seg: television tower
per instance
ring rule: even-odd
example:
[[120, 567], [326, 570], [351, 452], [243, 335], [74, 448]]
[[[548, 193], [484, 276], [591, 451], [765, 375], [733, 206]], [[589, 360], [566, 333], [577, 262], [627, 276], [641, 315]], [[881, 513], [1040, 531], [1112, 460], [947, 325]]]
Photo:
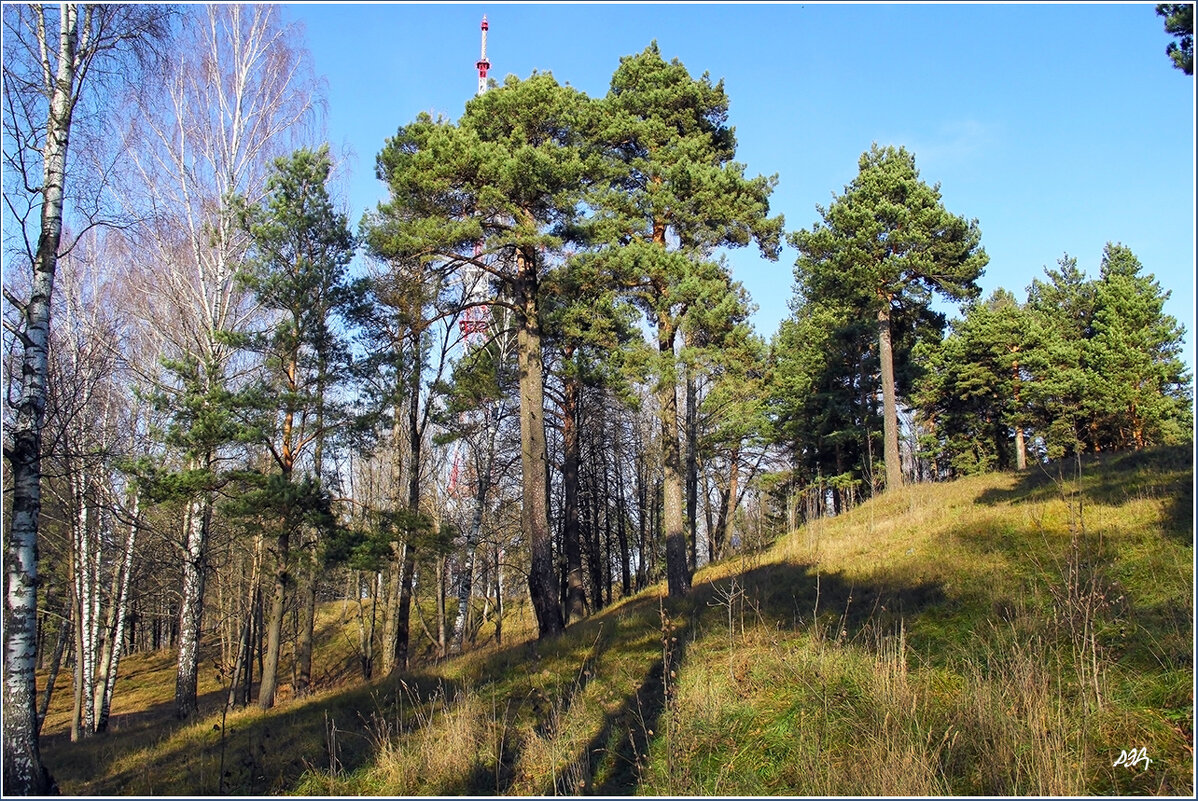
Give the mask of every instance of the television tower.
[[[464, 310], [458, 323], [467, 345], [471, 345], [475, 335], [485, 332], [491, 313], [489, 309], [483, 305], [473, 305], [475, 306]], [[491, 62], [486, 59], [486, 29], [491, 28], [486, 22], [486, 14], [483, 14], [483, 52], [479, 55], [477, 64], [478, 70], [478, 92], [481, 96], [486, 90], [486, 71], [491, 68]], [[481, 238], [474, 245], [474, 260], [483, 255], [483, 242]], [[472, 295], [482, 295], [482, 290], [478, 289], [479, 278], [477, 273], [473, 280], [477, 288], [471, 291]]]
[[489, 27], [485, 14], [481, 23], [481, 52], [480, 59], [476, 64], [479, 74], [478, 94], [481, 95], [486, 91], [487, 85], [487, 72], [490, 66], [486, 53], [487, 43], [487, 32]]

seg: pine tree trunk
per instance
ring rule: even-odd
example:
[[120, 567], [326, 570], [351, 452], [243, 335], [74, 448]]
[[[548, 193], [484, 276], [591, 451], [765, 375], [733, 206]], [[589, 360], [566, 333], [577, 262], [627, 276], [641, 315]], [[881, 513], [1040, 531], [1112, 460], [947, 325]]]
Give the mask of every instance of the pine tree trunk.
[[282, 639], [282, 628], [285, 610], [287, 584], [290, 580], [288, 570], [290, 539], [290, 532], [286, 525], [278, 538], [275, 575], [269, 616], [266, 622], [266, 648], [257, 701], [258, 706], [263, 710], [273, 708], [278, 684], [278, 671], [280, 659]]
[[[296, 675], [294, 695], [298, 698], [308, 695], [311, 685], [313, 648], [317, 587], [317, 572], [316, 557], [314, 553], [304, 566], [299, 594], [300, 603], [296, 651]], [[315, 542], [313, 548], [319, 547]]]
[[394, 645], [395, 659], [393, 670], [407, 670], [409, 666], [410, 652], [410, 632], [411, 608], [415, 570], [415, 553], [412, 547], [406, 545], [403, 549], [404, 555], [401, 563], [399, 592], [396, 608], [395, 635]]
[[[665, 533], [667, 583], [670, 597], [679, 597], [688, 593], [691, 585], [691, 572], [688, 565], [683, 502], [683, 480], [678, 429], [678, 409], [677, 388], [672, 369], [667, 369], [657, 388], [663, 455], [663, 521]], [[675, 328], [664, 316], [658, 319], [658, 348], [664, 364], [673, 365]]]
[[890, 299], [885, 297], [877, 315], [879, 338], [879, 353], [883, 398], [883, 413], [884, 455], [886, 474], [886, 490], [896, 489], [902, 486], [903, 481], [898, 438], [898, 425], [896, 391], [891, 334]]
[[[585, 595], [580, 538], [579, 485], [580, 440], [578, 430], [579, 381], [577, 376], [566, 376], [563, 381], [562, 432], [562, 466], [564, 546], [566, 565], [566, 601], [565, 608], [567, 625], [582, 619], [585, 615]], [[568, 361], [572, 356], [572, 351], [567, 351], [563, 358]]]
[[546, 472], [548, 467], [544, 414], [544, 399], [541, 331], [538, 311], [535, 254], [517, 251], [518, 275], [516, 283], [517, 302], [521, 309], [521, 322], [517, 339], [519, 378], [522, 480], [522, 529], [530, 550], [529, 591], [538, 626], [539, 638], [560, 634], [564, 627], [554, 566], [552, 537], [548, 521]]
[[[294, 693], [297, 698], [307, 696], [311, 684], [314, 630], [315, 624], [318, 575], [318, 563], [321, 559], [320, 533], [314, 529], [311, 544], [311, 552], [303, 570], [300, 591], [300, 604], [296, 651], [296, 676]], [[323, 491], [323, 457], [325, 432], [325, 381], [328, 374], [328, 362], [326, 354], [321, 350], [318, 356], [315, 429], [317, 433], [313, 453], [313, 473]]]
[[255, 621], [261, 600], [260, 578], [264, 545], [264, 534], [260, 529], [255, 538], [254, 556], [251, 565], [250, 579], [247, 588], [243, 617], [227, 702], [229, 706], [248, 706], [252, 695], [253, 657], [255, 634]]
[[389, 675], [396, 667], [396, 627], [405, 547], [398, 543], [391, 542], [392, 556], [385, 564], [381, 580], [384, 584], [381, 595], [382, 605], [382, 647], [379, 666], [382, 675]]
[[[407, 469], [408, 494], [407, 507], [413, 518], [419, 513], [419, 485], [422, 445], [421, 430], [419, 424], [420, 378], [420, 360], [415, 357], [408, 383], [408, 443], [409, 457]], [[409, 668], [410, 654], [410, 621], [416, 554], [415, 544], [409, 532], [403, 550], [404, 554], [400, 579], [400, 584], [395, 626], [395, 668], [405, 670]], [[419, 337], [412, 351], [419, 353]]]
[[720, 546], [716, 553], [722, 556], [726, 547], [732, 542], [735, 529], [735, 514], [738, 500], [739, 486], [739, 447], [733, 449], [729, 462], [729, 477], [727, 491], [723, 496], [719, 518], [717, 525], [720, 535]]
[[647, 469], [643, 450], [638, 454], [636, 476], [637, 482], [638, 524], [638, 562], [636, 574], [636, 591], [640, 590], [647, 586], [648, 578], [648, 541], [653, 513], [649, 493]]
[[447, 654], [448, 640], [447, 607], [446, 609], [447, 558], [444, 555], [437, 557], [435, 565], [436, 591], [437, 635], [437, 655], [438, 659], [444, 659]]
[[[282, 515], [281, 528], [277, 541], [275, 578], [270, 613], [266, 628], [266, 650], [257, 702], [259, 707], [264, 710], [273, 707], [278, 687], [278, 673], [281, 656], [282, 630], [285, 613], [288, 585], [293, 583], [290, 571], [291, 555], [290, 551], [291, 539], [294, 533], [290, 508], [285, 508]], [[293, 437], [295, 422], [295, 412], [288, 408], [283, 413], [280, 437], [280, 468], [282, 481], [287, 488], [292, 485], [296, 454], [293, 448]], [[286, 369], [287, 385], [293, 392], [297, 389], [298, 357], [293, 351]]]
[[[1016, 422], [1015, 430], [1016, 464], [1017, 470], [1023, 471], [1027, 465], [1026, 447], [1022, 425]], [[1013, 365], [1013, 398], [1017, 414], [1020, 407], [1020, 395], [1021, 383], [1019, 373], [1019, 364], [1016, 360]]]
[[588, 517], [585, 533], [585, 542], [589, 573], [589, 581], [592, 609], [598, 612], [603, 606], [603, 581], [599, 518], [598, 489], [593, 475], [588, 475], [588, 484], [586, 493]]
[[502, 563], [503, 549], [497, 545], [495, 552], [495, 590], [496, 596], [494, 616], [495, 622], [495, 633], [496, 645], [502, 645], [502, 636], [504, 605], [503, 598]]
[[686, 509], [687, 531], [689, 542], [689, 567], [692, 571], [697, 569], [698, 543], [697, 530], [697, 514], [698, 462], [697, 457], [698, 433], [697, 389], [692, 367], [687, 366], [686, 371], [686, 399], [685, 422], [686, 448]]
[[[613, 600], [613, 592], [614, 578], [612, 564], [612, 535], [613, 531], [612, 520], [611, 482], [606, 443], [600, 441], [598, 449], [598, 460], [602, 477], [602, 492], [600, 499], [602, 508], [604, 535], [604, 548], [603, 567], [606, 605], [610, 605]], [[602, 430], [606, 430], [605, 424]]]
[[720, 535], [713, 517], [712, 505], [710, 501], [711, 483], [710, 470], [704, 469], [703, 474], [703, 484], [705, 501], [704, 506], [704, 513], [707, 535], [708, 563], [716, 562], [719, 557], [717, 545]]
[[243, 617], [234, 662], [233, 672], [230, 681], [230, 687], [226, 702], [227, 707], [235, 707], [246, 704], [246, 698], [242, 693], [242, 687], [246, 674], [252, 663], [249, 652], [251, 643], [252, 629], [252, 602], [251, 607]]

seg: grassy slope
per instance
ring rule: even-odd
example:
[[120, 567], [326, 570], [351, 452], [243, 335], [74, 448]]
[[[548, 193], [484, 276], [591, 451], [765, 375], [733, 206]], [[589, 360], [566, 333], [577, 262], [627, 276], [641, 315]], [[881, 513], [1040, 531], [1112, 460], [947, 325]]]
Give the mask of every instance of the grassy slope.
[[[341, 795], [573, 792], [730, 795], [1193, 794], [1193, 459], [1188, 448], [1109, 456], [1082, 464], [1080, 481], [1032, 470], [904, 489], [783, 537], [770, 551], [702, 569], [690, 598], [663, 602], [660, 586], [624, 600], [546, 644], [511, 633], [503, 649], [491, 647], [418, 672], [337, 689], [271, 710], [230, 712], [223, 731], [219, 712], [182, 728], [164, 721], [174, 683], [170, 658], [137, 656], [124, 664], [112, 733], [73, 745], [65, 741], [65, 711], [48, 719], [45, 759], [66, 794], [215, 794], [224, 792]], [[327, 636], [325, 662], [350, 669], [344, 636]], [[1150, 765], [1112, 766], [1123, 749], [1145, 748]], [[69, 703], [69, 690], [57, 695], [60, 710]]]

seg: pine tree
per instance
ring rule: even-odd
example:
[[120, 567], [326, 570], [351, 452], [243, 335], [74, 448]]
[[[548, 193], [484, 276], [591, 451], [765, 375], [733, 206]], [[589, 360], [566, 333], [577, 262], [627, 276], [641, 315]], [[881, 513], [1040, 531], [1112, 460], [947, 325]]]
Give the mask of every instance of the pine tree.
[[1095, 301], [1093, 285], [1077, 265], [1077, 259], [1066, 254], [1059, 259], [1057, 269], [1045, 268], [1045, 279], [1034, 279], [1028, 291], [1028, 329], [1036, 344], [1027, 350], [1024, 362], [1030, 376], [1024, 392], [1031, 423], [1049, 459], [1057, 459], [1087, 448], [1087, 443], [1093, 441], [1093, 421], [1086, 420], [1086, 408], [1095, 392], [1102, 393], [1102, 387], [1095, 384], [1095, 377], [1086, 367], [1085, 342], [1092, 337]]
[[1030, 345], [1028, 323], [1023, 308], [1008, 290], [998, 289], [984, 302], [969, 305], [963, 318], [953, 322], [952, 332], [939, 346], [925, 345], [919, 353], [926, 369], [914, 398], [924, 420], [931, 424], [928, 448], [939, 464], [950, 464], [954, 472], [966, 474], [1010, 467], [1013, 454], [1016, 468], [1026, 466], [1024, 431], [1026, 421], [1021, 404], [1022, 354]]
[[743, 246], [755, 240], [766, 258], [778, 258], [782, 217], [768, 217], [768, 203], [776, 178], [745, 178], [743, 165], [734, 161], [736, 142], [733, 128], [727, 125], [728, 100], [721, 82], [713, 84], [708, 75], [694, 80], [679, 60], [665, 62], [655, 42], [639, 54], [622, 58], [604, 104], [600, 138], [609, 144], [615, 178], [593, 199], [600, 211], [595, 234], [609, 245], [607, 269], [620, 276], [655, 331], [657, 356], [655, 388], [663, 446], [664, 493], [663, 512], [669, 592], [674, 596], [685, 594], [690, 586], [683, 504], [683, 472], [679, 440], [677, 338], [688, 308], [717, 298], [729, 285], [724, 267], [707, 258], [715, 248]]
[[[713, 467], [722, 463], [725, 474], [716, 479], [719, 501], [715, 523], [707, 532], [707, 560], [721, 559], [732, 539], [736, 511], [765, 454], [765, 446], [774, 439], [767, 401], [771, 370], [768, 347], [744, 320], [748, 302], [741, 297], [739, 314], [719, 309], [704, 309], [704, 317], [713, 312], [725, 321], [717, 336], [703, 341], [694, 340], [684, 355], [691, 369], [706, 379], [702, 399], [696, 412], [697, 449], [703, 464]], [[715, 319], [708, 325], [715, 327]]]
[[1185, 75], [1193, 75], [1194, 3], [1162, 3], [1156, 5], [1156, 14], [1165, 19], [1164, 30], [1177, 40], [1167, 44], [1165, 51], [1173, 63], [1174, 67], [1181, 70]]
[[369, 221], [373, 247], [381, 254], [449, 264], [451, 269], [468, 264], [493, 276], [504, 291], [492, 302], [510, 308], [516, 318], [522, 443], [522, 530], [531, 552], [530, 588], [541, 637], [561, 632], [563, 625], [548, 521], [540, 285], [551, 255], [561, 248], [579, 215], [584, 188], [598, 177], [601, 165], [583, 149], [582, 117], [587, 101], [583, 94], [558, 84], [550, 74], [535, 74], [525, 81], [510, 76], [503, 86], [472, 99], [458, 125], [423, 115], [388, 141], [378, 159], [378, 176], [387, 182], [392, 196]]
[[[304, 526], [327, 519], [327, 494], [320, 481], [322, 446], [327, 434], [341, 423], [343, 415], [330, 400], [332, 385], [345, 375], [347, 355], [332, 329], [333, 316], [349, 304], [345, 271], [356, 247], [344, 215], [336, 211], [326, 185], [332, 168], [327, 145], [316, 151], [302, 149], [276, 162], [262, 203], [242, 208], [242, 219], [252, 241], [247, 264], [238, 277], [273, 319], [270, 328], [249, 338], [247, 344], [264, 357], [264, 379], [247, 394], [249, 434], [266, 448], [278, 472], [267, 481], [259, 499], [278, 522], [274, 588], [267, 625], [267, 645], [258, 699], [259, 707], [271, 708], [276, 691], [283, 619], [289, 587], [294, 586], [295, 556], [291, 551]], [[295, 474], [308, 452], [316, 459], [300, 481]]]
[[876, 349], [871, 346], [877, 329], [855, 317], [842, 305], [799, 297], [792, 304], [793, 314], [782, 322], [774, 341], [775, 365], [770, 390], [770, 407], [779, 441], [788, 449], [795, 472], [793, 483], [801, 490], [811, 486], [822, 500], [821, 484], [838, 476], [841, 482], [862, 483], [872, 471], [871, 458], [881, 426], [875, 403], [870, 403], [876, 392], [868, 378], [876, 373]]
[[601, 388], [625, 399], [631, 398], [629, 368], [643, 363], [645, 354], [636, 347], [644, 342], [635, 333], [636, 311], [611, 283], [610, 276], [601, 266], [601, 259], [588, 258], [593, 254], [583, 253], [567, 259], [565, 263], [546, 276], [544, 317], [547, 343], [557, 356], [556, 377], [560, 386], [560, 396], [557, 400], [562, 441], [562, 502], [563, 555], [565, 559], [565, 616], [567, 624], [580, 620], [586, 612], [585, 583], [583, 573], [579, 492], [583, 465], [580, 427], [584, 394], [587, 389]]
[[1156, 444], [1177, 444], [1191, 439], [1189, 378], [1179, 357], [1185, 329], [1162, 309], [1169, 296], [1151, 274], [1142, 274], [1142, 265], [1129, 248], [1109, 242], [1104, 248], [1099, 279], [1095, 282], [1092, 336], [1086, 347], [1086, 366], [1099, 380], [1092, 384], [1101, 391], [1091, 395], [1087, 411], [1097, 424], [1100, 432], [1092, 447], [1099, 449], [1132, 447], [1137, 449]]
[[929, 186], [920, 180], [913, 156], [904, 148], [874, 146], [859, 159], [859, 175], [829, 207], [816, 207], [823, 221], [791, 235], [790, 241], [801, 253], [795, 269], [821, 295], [839, 298], [876, 321], [883, 396], [884, 452], [887, 490], [903, 483], [899, 451], [893, 325], [896, 312], [906, 307], [927, 307], [934, 291], [959, 302], [978, 295], [976, 281], [989, 259], [981, 247], [977, 223], [949, 213], [941, 203], [939, 185]]

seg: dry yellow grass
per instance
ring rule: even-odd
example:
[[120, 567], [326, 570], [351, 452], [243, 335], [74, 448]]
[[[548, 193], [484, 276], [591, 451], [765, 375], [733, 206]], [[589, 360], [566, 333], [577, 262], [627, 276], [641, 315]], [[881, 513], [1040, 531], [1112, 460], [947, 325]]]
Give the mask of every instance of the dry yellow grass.
[[[658, 586], [623, 600], [550, 642], [536, 642], [530, 614], [505, 623], [505, 641], [409, 674], [336, 689], [270, 711], [231, 714], [223, 741], [212, 717], [182, 730], [161, 729], [137, 743], [114, 736], [79, 778], [64, 774], [68, 792], [178, 792], [219, 787], [220, 750], [237, 767], [223, 789], [241, 794], [297, 792], [327, 795], [626, 793], [701, 795], [1189, 794], [1193, 788], [1192, 521], [1177, 511], [1193, 476], [1188, 454], [1167, 453], [1086, 466], [1080, 479], [1029, 473], [983, 476], [943, 485], [909, 487], [782, 536], [772, 548], [701, 569], [689, 598], [670, 602]], [[1142, 745], [1154, 761], [1147, 771], [1113, 767], [1121, 748]], [[344, 664], [351, 654], [326, 643], [322, 664]], [[140, 697], [169, 699], [171, 682]]]

